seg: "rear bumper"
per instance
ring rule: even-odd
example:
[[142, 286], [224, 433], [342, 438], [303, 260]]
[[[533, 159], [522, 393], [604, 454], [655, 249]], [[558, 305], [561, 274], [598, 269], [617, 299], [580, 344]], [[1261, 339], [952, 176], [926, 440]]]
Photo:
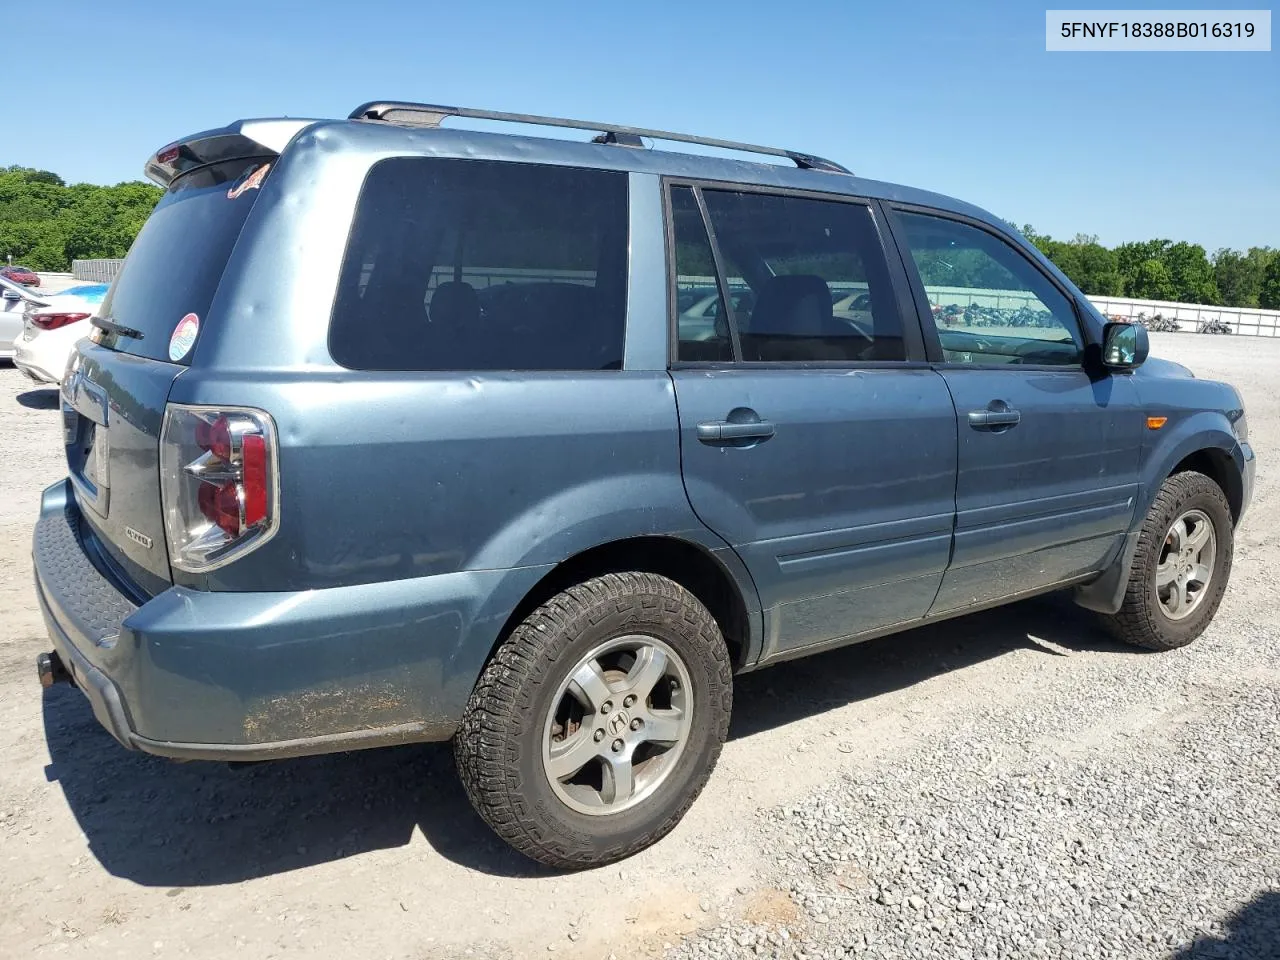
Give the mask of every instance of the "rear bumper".
[[14, 354], [13, 361], [16, 367], [33, 381], [40, 384], [56, 385], [60, 382], [58, 378], [39, 365], [23, 359], [22, 354], [19, 352]]
[[15, 342], [14, 365], [33, 380], [39, 383], [56, 384], [61, 381], [61, 373], [66, 364], [67, 351], [53, 350], [46, 346], [40, 345], [40, 338], [26, 340], [21, 337]]
[[87, 697], [99, 722], [125, 747], [174, 758], [254, 760], [321, 753], [408, 742], [447, 739], [454, 731], [475, 681], [510, 610], [546, 570], [542, 568], [476, 572], [293, 593], [214, 593], [173, 587], [149, 599], [131, 596], [129, 586], [114, 576], [84, 529], [67, 481], [46, 489], [33, 543], [37, 593], [52, 642], [68, 672]]

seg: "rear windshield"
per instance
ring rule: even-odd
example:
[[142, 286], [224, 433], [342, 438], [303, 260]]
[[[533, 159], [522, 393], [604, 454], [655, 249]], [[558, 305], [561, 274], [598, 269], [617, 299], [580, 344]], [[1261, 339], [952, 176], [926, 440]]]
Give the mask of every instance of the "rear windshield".
[[[170, 340], [175, 328], [188, 313], [204, 320], [232, 250], [255, 199], [269, 158], [251, 158], [219, 163], [181, 176], [167, 191], [140, 232], [98, 314], [123, 332], [99, 332], [99, 343], [118, 351], [158, 360], [170, 360]], [[189, 363], [191, 349], [178, 362]]]
[[520, 163], [434, 158], [394, 158], [378, 162], [369, 173], [357, 209], [340, 278], [328, 340], [334, 360], [348, 368], [370, 370], [472, 371], [493, 370], [620, 370], [625, 326], [627, 239], [627, 181], [624, 173]]

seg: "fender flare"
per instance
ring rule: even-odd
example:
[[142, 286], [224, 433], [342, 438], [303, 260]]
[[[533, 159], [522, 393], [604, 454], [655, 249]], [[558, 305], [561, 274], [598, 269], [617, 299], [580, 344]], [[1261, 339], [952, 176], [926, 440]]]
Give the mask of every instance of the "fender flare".
[[1126, 532], [1114, 559], [1099, 578], [1074, 590], [1074, 601], [1081, 606], [1105, 614], [1114, 614], [1121, 608], [1141, 530], [1161, 486], [1179, 464], [1193, 454], [1206, 450], [1216, 450], [1227, 454], [1239, 471], [1244, 470], [1244, 455], [1226, 417], [1222, 413], [1202, 412], [1193, 415], [1179, 423], [1172, 433], [1162, 438], [1148, 456], [1140, 478], [1138, 497], [1130, 529]]
[[471, 570], [517, 570], [533, 567], [553, 569], [591, 550], [645, 538], [666, 539], [692, 546], [704, 553], [726, 573], [741, 598], [747, 621], [743, 666], [753, 666], [763, 645], [763, 624], [760, 596], [754, 580], [738, 552], [695, 515], [678, 474], [655, 473], [619, 475], [599, 478], [559, 492], [515, 517], [478, 549], [466, 565]]

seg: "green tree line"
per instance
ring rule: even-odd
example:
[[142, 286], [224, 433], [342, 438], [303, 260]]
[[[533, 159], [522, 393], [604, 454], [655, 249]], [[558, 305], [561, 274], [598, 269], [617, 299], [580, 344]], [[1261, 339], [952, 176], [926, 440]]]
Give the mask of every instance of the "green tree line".
[[69, 271], [72, 259], [123, 258], [163, 191], [147, 182], [135, 181], [106, 186], [83, 183], [68, 185], [56, 173], [17, 166], [0, 167], [0, 264], [8, 254], [13, 262], [36, 270]]
[[1026, 225], [1021, 231], [1030, 240], [1083, 291], [1090, 296], [1110, 296], [1249, 308], [1280, 309], [1280, 250], [1268, 247], [1253, 247], [1244, 252], [1223, 248], [1209, 256], [1201, 245], [1163, 240], [1125, 243], [1110, 249], [1100, 244], [1094, 236], [1078, 235], [1071, 241], [1056, 240]]

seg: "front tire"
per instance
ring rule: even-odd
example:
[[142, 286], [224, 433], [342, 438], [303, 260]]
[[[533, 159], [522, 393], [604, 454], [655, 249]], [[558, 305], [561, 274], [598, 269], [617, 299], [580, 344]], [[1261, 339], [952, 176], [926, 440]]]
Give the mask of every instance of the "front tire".
[[713, 617], [691, 593], [667, 578], [642, 572], [599, 576], [556, 595], [530, 614], [499, 648], [474, 689], [454, 743], [458, 771], [472, 805], [493, 830], [524, 855], [555, 868], [580, 869], [616, 862], [656, 842], [676, 825], [706, 784], [726, 737], [732, 703], [731, 667], [725, 641]]
[[1206, 475], [1189, 471], [1169, 476], [1156, 496], [1141, 530], [1121, 610], [1103, 619], [1111, 633], [1120, 640], [1152, 650], [1168, 650], [1187, 645], [1200, 636], [1211, 621], [1225, 592], [1233, 559], [1233, 529], [1230, 508], [1220, 487]]

